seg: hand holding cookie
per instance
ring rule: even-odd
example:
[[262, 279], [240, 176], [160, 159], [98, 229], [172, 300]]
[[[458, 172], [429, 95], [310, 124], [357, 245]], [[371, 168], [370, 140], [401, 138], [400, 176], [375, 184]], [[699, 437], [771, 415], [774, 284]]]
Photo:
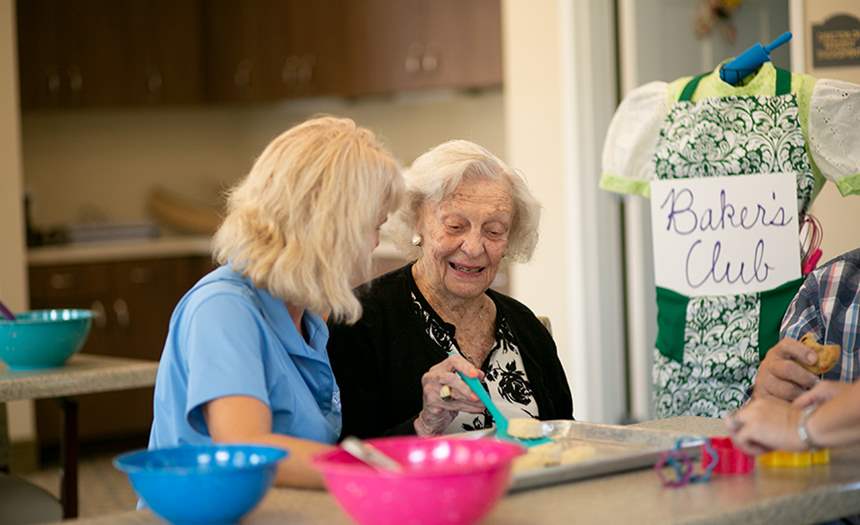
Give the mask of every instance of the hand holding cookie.
[[804, 368], [817, 375], [821, 375], [833, 368], [838, 360], [841, 353], [841, 346], [833, 344], [819, 344], [814, 332], [809, 332], [800, 338], [801, 343], [815, 351], [817, 356], [817, 361], [813, 364], [808, 364], [800, 363]]
[[790, 338], [785, 338], [769, 350], [760, 365], [755, 381], [753, 397], [758, 398], [764, 398], [771, 397], [790, 402], [806, 391], [813, 387], [818, 381], [817, 376], [804, 367], [818, 364], [818, 358], [816, 352], [797, 340]]

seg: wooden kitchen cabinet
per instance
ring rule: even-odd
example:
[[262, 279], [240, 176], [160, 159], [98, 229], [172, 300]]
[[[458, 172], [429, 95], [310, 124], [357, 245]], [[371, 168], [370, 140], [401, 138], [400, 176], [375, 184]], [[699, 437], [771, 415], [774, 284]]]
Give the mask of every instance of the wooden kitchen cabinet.
[[351, 95], [373, 94], [420, 88], [422, 48], [422, 22], [428, 2], [421, 0], [359, 0], [349, 3], [347, 10], [347, 38], [350, 44], [346, 50], [350, 81], [348, 89]]
[[[207, 49], [205, 61], [206, 99], [218, 102], [231, 101], [256, 101], [271, 98], [269, 70], [270, 53], [264, 33], [274, 14], [269, 12], [269, 8], [276, 10], [278, 5], [273, 1], [236, 2], [229, 0], [207, 0], [204, 6], [203, 40]], [[258, 13], [262, 7], [267, 8], [265, 13]]]
[[263, 101], [294, 97], [339, 94], [344, 86], [342, 13], [345, 0], [245, 0], [241, 2], [230, 0], [205, 0], [203, 9], [204, 27], [204, 45], [207, 51], [205, 68], [207, 99], [214, 102]]
[[201, 31], [201, 0], [123, 0], [120, 5], [125, 6], [130, 24], [128, 36], [129, 41], [127, 79], [128, 105], [198, 103], [202, 100], [204, 84]]
[[21, 104], [24, 109], [147, 105], [152, 104], [260, 102], [311, 96], [356, 96], [429, 88], [487, 88], [502, 84], [500, 0], [123, 0], [17, 0]]
[[184, 103], [200, 101], [202, 85], [200, 35], [200, 0], [126, 0], [122, 2], [107, 0], [18, 0], [17, 8], [21, 105], [24, 109], [138, 105], [153, 103]]
[[477, 88], [498, 86], [502, 84], [501, 31], [500, 0], [357, 0], [348, 3], [346, 32], [349, 45], [347, 49], [351, 96], [425, 88]]
[[426, 88], [482, 88], [502, 85], [500, 0], [497, 0], [256, 0], [204, 0], [207, 98], [212, 101], [255, 101], [326, 95], [356, 96]]
[[64, 67], [65, 59], [62, 50], [65, 39], [61, 32], [64, 28], [62, 13], [62, 5], [57, 2], [46, 0], [30, 0], [17, 2], [17, 28], [19, 59], [20, 98], [22, 107], [26, 109], [41, 107], [55, 107], [61, 104], [61, 91], [65, 94], [68, 90]]
[[[184, 293], [201, 277], [211, 270], [212, 264], [208, 256], [122, 261], [103, 263], [48, 266], [31, 266], [30, 271], [31, 308], [78, 307], [92, 309], [97, 314], [90, 334], [82, 351], [95, 354], [154, 360], [160, 358], [173, 308]], [[152, 418], [152, 388], [80, 396], [80, 438], [83, 443], [135, 436], [141, 438], [148, 433]], [[55, 446], [61, 433], [59, 407], [53, 400], [38, 400], [36, 404], [36, 419], [39, 444], [43, 449]]]

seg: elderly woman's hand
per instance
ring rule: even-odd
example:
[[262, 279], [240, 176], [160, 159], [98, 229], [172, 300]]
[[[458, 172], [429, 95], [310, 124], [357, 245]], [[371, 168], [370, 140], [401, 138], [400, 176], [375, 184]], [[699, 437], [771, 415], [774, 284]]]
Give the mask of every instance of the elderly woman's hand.
[[[418, 417], [415, 421], [414, 427], [418, 435], [434, 435], [442, 433], [453, 420], [460, 411], [472, 413], [481, 413], [485, 410], [483, 405], [477, 397], [459, 377], [457, 371], [469, 377], [483, 377], [483, 373], [460, 355], [449, 357], [431, 368], [422, 377], [423, 399], [423, 407]], [[446, 393], [450, 394], [443, 398]]]
[[776, 449], [800, 451], [806, 449], [798, 434], [797, 429], [802, 410], [785, 401], [771, 397], [754, 399], [744, 407], [726, 418], [726, 424], [731, 434], [732, 439], [736, 446], [751, 454], [758, 454]]

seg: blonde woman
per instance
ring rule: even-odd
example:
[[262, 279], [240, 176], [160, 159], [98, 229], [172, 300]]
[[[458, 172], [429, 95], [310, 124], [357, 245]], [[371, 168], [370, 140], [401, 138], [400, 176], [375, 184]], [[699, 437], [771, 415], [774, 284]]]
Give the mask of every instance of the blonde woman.
[[365, 314], [355, 325], [332, 323], [329, 349], [332, 365], [344, 398], [343, 413], [344, 433], [365, 437], [399, 434], [435, 435], [487, 428], [494, 424], [492, 417], [455, 372], [480, 378], [497, 407], [510, 418], [572, 419], [572, 401], [568, 383], [551, 335], [530, 309], [514, 299], [490, 289], [502, 261], [528, 261], [537, 243], [540, 208], [521, 177], [485, 148], [459, 139], [441, 144], [419, 157], [407, 172], [408, 203], [399, 214], [400, 245], [416, 261], [376, 279], [359, 294]]
[[357, 126], [351, 120], [327, 117], [309, 120], [283, 133], [267, 146], [247, 176], [229, 193], [227, 216], [214, 238], [214, 257], [222, 265], [198, 282], [179, 302], [173, 314], [156, 381], [154, 418], [149, 448], [218, 442], [246, 442], [279, 446], [289, 450], [289, 457], [280, 464], [276, 481], [282, 485], [318, 487], [321, 479], [309, 466], [309, 457], [336, 442], [341, 430], [340, 394], [328, 360], [326, 316], [351, 324], [361, 316], [361, 306], [350, 288], [369, 272], [371, 252], [378, 243], [378, 229], [397, 205], [404, 189], [399, 166], [369, 130]]

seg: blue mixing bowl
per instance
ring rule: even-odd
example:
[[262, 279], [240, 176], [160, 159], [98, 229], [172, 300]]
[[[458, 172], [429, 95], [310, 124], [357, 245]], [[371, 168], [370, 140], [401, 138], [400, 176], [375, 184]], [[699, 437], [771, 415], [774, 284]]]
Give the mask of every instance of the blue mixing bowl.
[[153, 450], [135, 451], [118, 456], [113, 463], [116, 468], [128, 474], [132, 486], [143, 501], [155, 514], [175, 525], [198, 524], [233, 524], [255, 507], [265, 494], [274, 479], [277, 463], [287, 456], [287, 452], [279, 448], [254, 445], [202, 445]]
[[92, 324], [93, 312], [79, 309], [53, 309], [31, 311], [17, 314], [14, 321], [0, 319], [0, 358], [13, 370], [26, 370], [57, 367], [62, 366], [68, 358], [83, 346]]

